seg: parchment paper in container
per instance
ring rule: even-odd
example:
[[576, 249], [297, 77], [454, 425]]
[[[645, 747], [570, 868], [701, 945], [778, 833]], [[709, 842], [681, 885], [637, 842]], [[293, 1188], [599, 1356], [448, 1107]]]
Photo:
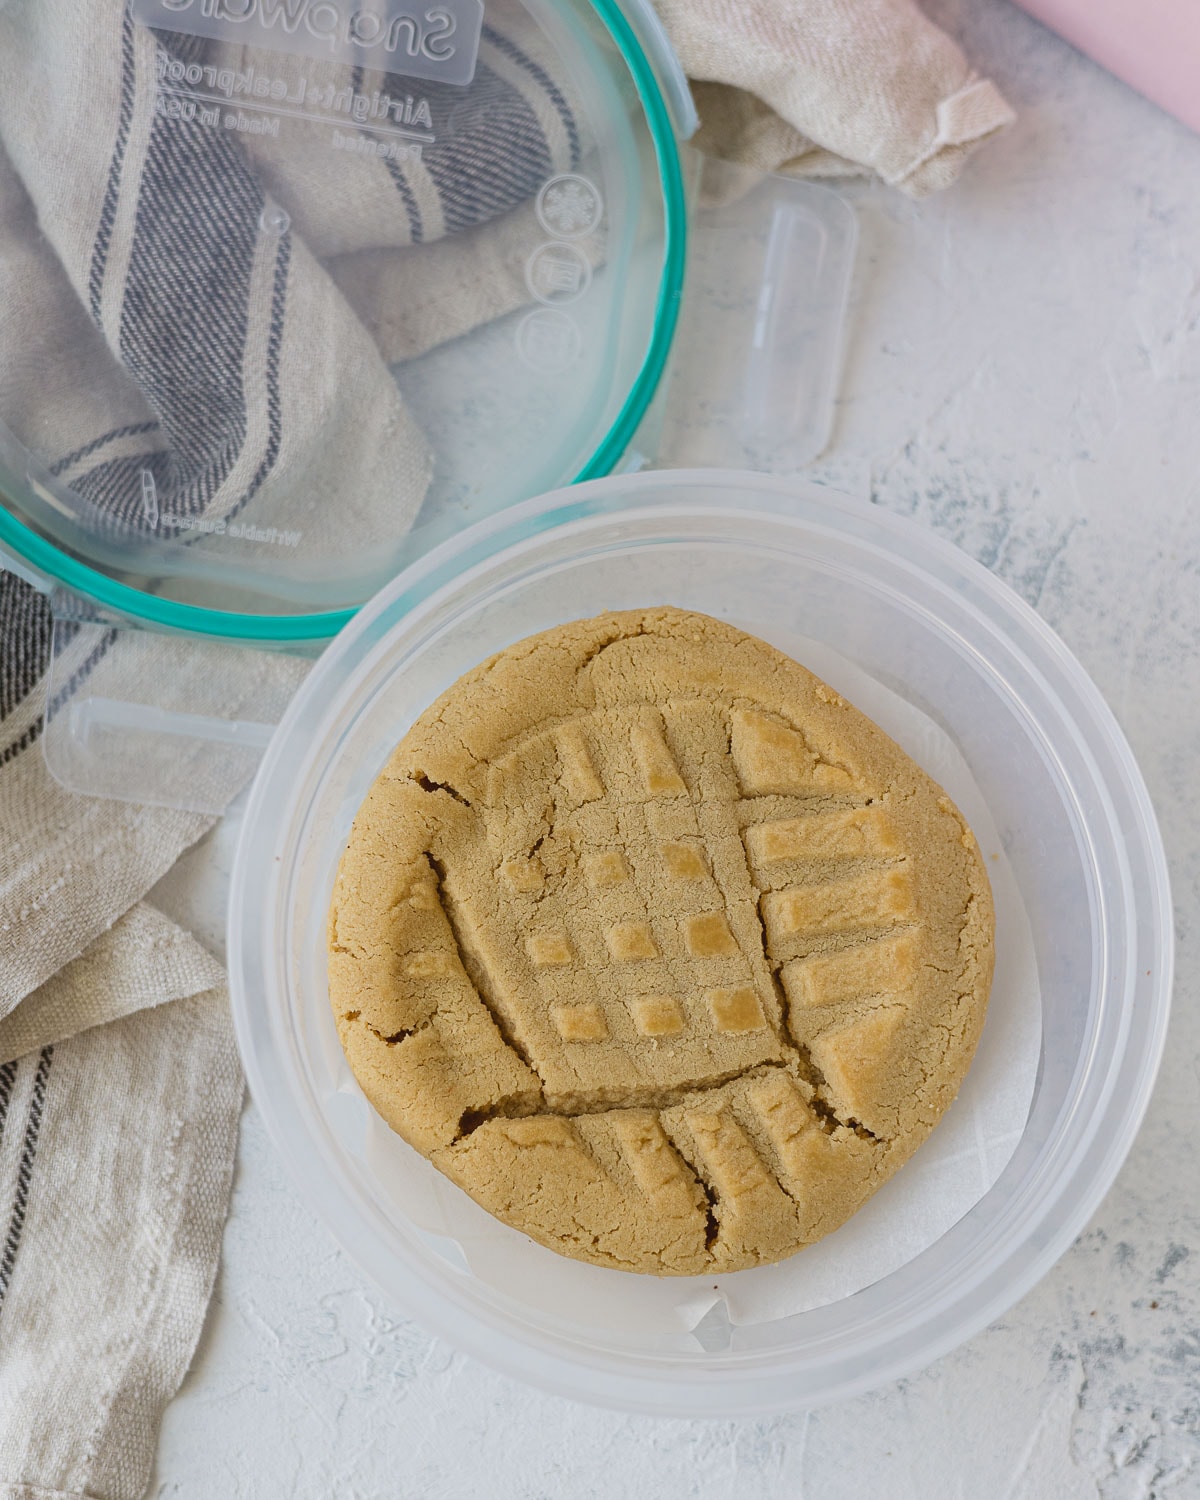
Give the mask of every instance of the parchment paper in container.
[[1012, 1155], [1028, 1115], [1040, 1057], [1041, 1005], [1034, 950], [1026, 913], [992, 817], [963, 757], [947, 734], [922, 712], [826, 645], [775, 631], [771, 641], [822, 677], [888, 732], [952, 797], [977, 835], [993, 889], [996, 911], [996, 969], [986, 1023], [974, 1061], [955, 1103], [917, 1154], [840, 1230], [777, 1265], [719, 1276], [663, 1279], [594, 1267], [559, 1256], [491, 1217], [390, 1130], [364, 1101], [334, 1039], [336, 1094], [327, 1101], [343, 1141], [351, 1134], [379, 1196], [390, 1212], [419, 1226], [451, 1267], [491, 1285], [499, 1294], [577, 1328], [581, 1322], [643, 1341], [692, 1329], [705, 1348], [705, 1326], [714, 1320], [740, 1325], [760, 1323], [825, 1305], [853, 1294], [900, 1267], [937, 1240], [989, 1190]]

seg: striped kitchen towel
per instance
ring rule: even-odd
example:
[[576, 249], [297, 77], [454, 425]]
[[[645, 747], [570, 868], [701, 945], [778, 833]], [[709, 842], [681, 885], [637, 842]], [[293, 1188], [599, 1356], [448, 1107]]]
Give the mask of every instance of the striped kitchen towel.
[[[3, 1500], [139, 1500], [150, 1479], [161, 1411], [177, 1389], [194, 1351], [214, 1280], [233, 1166], [242, 1084], [220, 965], [150, 908], [142, 906], [52, 982], [53, 993], [34, 992], [21, 1006], [73, 1028], [69, 1039], [46, 1042], [0, 1065], [0, 1492]], [[105, 1014], [114, 1018], [81, 1032], [75, 1028]], [[35, 1026], [31, 1019], [16, 1045], [25, 1043]]]
[[[337, 283], [341, 258], [418, 247], [477, 230], [528, 202], [548, 176], [577, 167], [586, 145], [577, 107], [524, 8], [512, 0], [489, 2], [475, 78], [468, 92], [437, 80], [421, 83], [410, 132], [432, 127], [419, 151], [380, 153], [378, 139], [355, 124], [365, 109], [400, 109], [403, 81], [355, 64], [297, 58], [142, 26], [125, 0], [8, 0], [0, 6], [0, 404], [9, 432], [45, 461], [44, 487], [67, 486], [92, 506], [87, 522], [101, 534], [205, 542], [204, 522], [227, 521], [248, 509], [257, 528], [301, 529], [315, 558], [338, 537], [354, 534], [359, 553], [403, 535], [425, 495], [432, 457], [374, 338]], [[328, 119], [287, 119], [284, 133], [255, 133], [254, 90], [264, 78], [281, 94], [301, 88], [327, 108]], [[460, 313], [443, 294], [444, 325], [423, 331], [426, 347], [463, 332]], [[505, 282], [490, 305], [471, 289], [475, 320], [510, 310], [512, 289]], [[212, 128], [208, 108], [233, 121], [235, 128]]]
[[0, 572], [0, 1500], [86, 1496], [106, 1500], [137, 1500], [149, 1482], [160, 1412], [181, 1381], [195, 1347], [213, 1282], [228, 1197], [242, 1089], [221, 967], [208, 953], [140, 898], [212, 821], [198, 815], [72, 795], [50, 778], [41, 751], [51, 636], [50, 603], [13, 573]]

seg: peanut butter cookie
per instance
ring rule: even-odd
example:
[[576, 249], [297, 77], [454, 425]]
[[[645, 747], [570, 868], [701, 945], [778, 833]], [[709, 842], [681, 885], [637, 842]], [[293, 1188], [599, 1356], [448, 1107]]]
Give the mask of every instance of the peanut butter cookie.
[[562, 626], [516, 644], [462, 677], [414, 723], [362, 804], [337, 875], [329, 926], [329, 987], [342, 1045], [365, 1094], [387, 1123], [493, 1214], [554, 1250], [601, 1265], [662, 1275], [734, 1270], [782, 1259], [838, 1227], [914, 1152], [958, 1092], [983, 1024], [993, 962], [993, 902], [975, 839], [950, 800], [891, 739], [828, 686], [767, 644], [710, 617], [666, 607], [611, 614]]

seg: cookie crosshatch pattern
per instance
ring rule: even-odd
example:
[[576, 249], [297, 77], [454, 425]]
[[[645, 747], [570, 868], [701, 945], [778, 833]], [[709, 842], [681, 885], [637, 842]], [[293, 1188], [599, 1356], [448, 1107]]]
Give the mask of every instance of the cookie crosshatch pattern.
[[950, 801], [880, 730], [820, 681], [766, 644], [708, 617], [661, 608], [584, 620], [518, 644], [464, 677], [417, 721], [362, 805], [339, 871], [330, 920], [330, 991], [343, 1048], [368, 1097], [389, 1124], [495, 1215], [562, 1253], [624, 1269], [675, 1275], [744, 1267], [782, 1258], [836, 1228], [912, 1153], [956, 1094], [982, 1027], [993, 958], [991, 897], [974, 839]]

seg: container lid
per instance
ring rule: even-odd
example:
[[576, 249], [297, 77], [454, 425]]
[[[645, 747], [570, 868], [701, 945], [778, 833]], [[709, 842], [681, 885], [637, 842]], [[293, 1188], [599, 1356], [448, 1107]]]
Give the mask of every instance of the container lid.
[[647, 5], [593, 0], [124, 0], [8, 0], [0, 23], [0, 545], [90, 599], [150, 624], [260, 640], [325, 639], [406, 562], [406, 539], [416, 525], [425, 545], [489, 511], [614, 467], [655, 394], [672, 341], [683, 269], [685, 204], [676, 137], [689, 127], [686, 87]]

